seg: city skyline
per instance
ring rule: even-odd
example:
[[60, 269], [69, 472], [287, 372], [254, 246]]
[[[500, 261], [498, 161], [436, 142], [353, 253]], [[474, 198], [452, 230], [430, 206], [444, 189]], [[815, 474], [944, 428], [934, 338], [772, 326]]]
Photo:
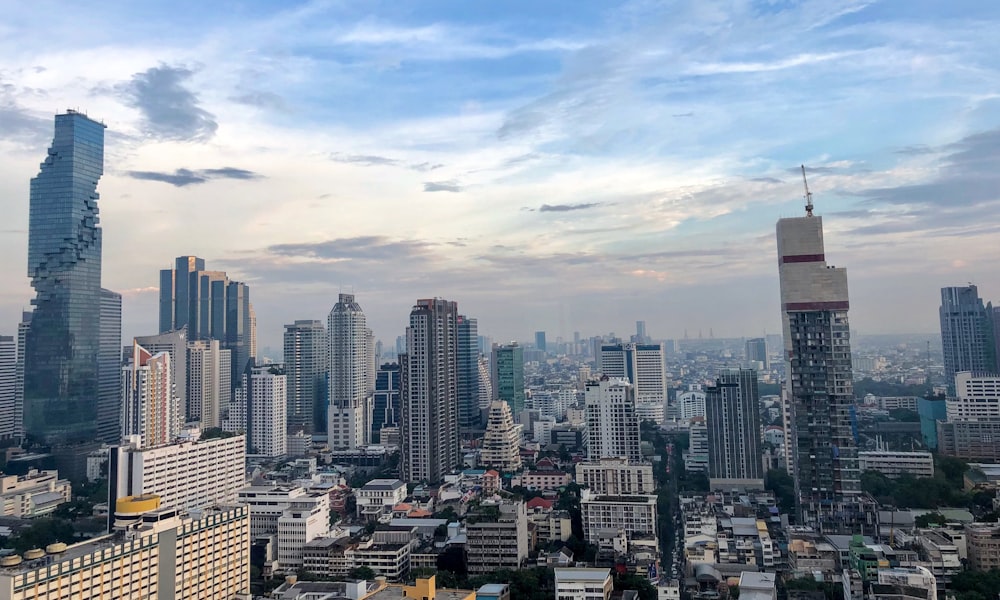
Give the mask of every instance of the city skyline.
[[[645, 320], [652, 338], [681, 337], [684, 329], [747, 337], [779, 331], [771, 222], [800, 212], [802, 189], [794, 167], [803, 162], [837, 242], [829, 248], [835, 263], [852, 264], [853, 325], [870, 333], [933, 332], [938, 288], [977, 282], [985, 299], [1000, 296], [990, 269], [998, 258], [988, 217], [997, 209], [989, 164], [1000, 148], [995, 95], [996, 7], [910, 6], [905, 16], [883, 3], [819, 2], [774, 6], [590, 4], [520, 10], [446, 5], [373, 7], [371, 15], [318, 2], [282, 7], [250, 3], [237, 10], [194, 13], [167, 5], [92, 12], [84, 4], [53, 13], [33, 5], [12, 7], [0, 46], [0, 145], [8, 158], [0, 168], [0, 197], [9, 220], [0, 242], [9, 259], [0, 272], [9, 284], [0, 294], [0, 333], [12, 335], [32, 293], [21, 268], [26, 257], [28, 184], [51, 133], [51, 114], [77, 106], [108, 123], [107, 171], [100, 184], [106, 287], [123, 292], [123, 339], [156, 333], [156, 274], [176, 256], [193, 253], [253, 287], [261, 347], [280, 348], [283, 323], [322, 318], [341, 290], [362, 294], [375, 337], [389, 341], [405, 329], [408, 298], [449, 297], [479, 319], [482, 333], [526, 342], [539, 329], [552, 339], [582, 332], [630, 332], [635, 319]], [[746, 291], [740, 311], [722, 310], [734, 286]], [[43, 22], [59, 43], [25, 37]], [[720, 38], [709, 48], [680, 25]], [[107, 20], [85, 34], [73, 23]]]

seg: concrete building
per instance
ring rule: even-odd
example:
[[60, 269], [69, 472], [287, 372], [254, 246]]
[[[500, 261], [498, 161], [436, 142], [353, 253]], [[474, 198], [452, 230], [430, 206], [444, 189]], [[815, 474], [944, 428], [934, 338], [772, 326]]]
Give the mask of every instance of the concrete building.
[[977, 286], [971, 285], [956, 287], [946, 287], [941, 289], [941, 305], [939, 310], [945, 381], [950, 391], [954, 389], [956, 373], [963, 372], [997, 372], [997, 350], [994, 345], [994, 337], [992, 333], [992, 307], [987, 308], [979, 296]]
[[602, 374], [610, 378], [627, 379], [633, 386], [636, 400], [641, 403], [650, 402], [663, 404], [666, 400], [666, 379], [664, 357], [662, 344], [650, 344], [620, 343], [622, 344], [603, 345], [601, 349], [600, 368]]
[[154, 355], [164, 352], [170, 356], [170, 379], [176, 400], [177, 428], [182, 427], [185, 423], [197, 420], [190, 417], [188, 411], [189, 405], [187, 395], [188, 382], [187, 363], [187, 350], [188, 342], [186, 329], [182, 328], [178, 330], [168, 331], [155, 335], [135, 337], [133, 341]]
[[614, 532], [623, 531], [631, 538], [638, 536], [649, 537], [655, 541], [658, 537], [656, 507], [656, 496], [651, 494], [643, 495], [600, 495], [584, 489], [581, 494], [581, 513], [584, 530], [587, 536], [587, 542], [600, 545], [602, 535], [609, 531]]
[[708, 429], [704, 417], [696, 417], [691, 420], [689, 428], [689, 447], [687, 452], [683, 454], [683, 458], [686, 472], [708, 472], [709, 458], [709, 438]]
[[243, 383], [236, 391], [235, 404], [243, 408], [246, 420], [244, 429], [247, 433], [248, 455], [268, 459], [278, 459], [287, 455], [287, 440], [286, 377], [281, 369], [275, 366], [262, 366], [252, 368], [243, 375]]
[[752, 338], [745, 341], [745, 356], [750, 368], [768, 370], [770, 369], [770, 364], [767, 345], [766, 338]]
[[203, 429], [221, 427], [223, 415], [229, 410], [233, 394], [231, 356], [231, 350], [221, 348], [219, 340], [197, 340], [189, 343], [187, 351], [187, 416], [189, 422], [198, 422]]
[[383, 518], [391, 518], [392, 508], [404, 500], [407, 495], [407, 487], [405, 483], [397, 479], [373, 479], [355, 491], [357, 510], [357, 516], [362, 519], [371, 520]]
[[749, 369], [725, 369], [720, 372], [715, 385], [706, 388], [706, 423], [709, 441], [709, 476], [712, 489], [726, 489], [733, 487], [763, 489], [764, 470], [761, 458], [763, 451], [761, 435], [760, 406], [756, 371]]
[[936, 426], [938, 452], [943, 455], [955, 457], [970, 461], [979, 461], [991, 463], [1000, 462], [1000, 445], [995, 441], [1000, 439], [1000, 421], [965, 421], [947, 422], [937, 421]]
[[470, 437], [480, 426], [480, 411], [479, 404], [480, 386], [478, 320], [461, 314], [457, 316], [457, 343], [458, 385], [457, 389], [459, 410], [459, 426], [464, 438]]
[[776, 573], [749, 572], [745, 571], [740, 574], [738, 587], [739, 591], [739, 597], [743, 600], [777, 600], [776, 581]]
[[438, 483], [461, 462], [458, 421], [457, 303], [440, 299], [420, 299], [410, 312], [410, 324], [407, 330], [407, 353], [400, 356], [402, 377], [401, 388], [401, 477], [404, 481]]
[[507, 473], [519, 471], [522, 465], [519, 449], [520, 441], [519, 431], [510, 412], [509, 404], [501, 401], [495, 401], [490, 404], [486, 429], [483, 439], [480, 457], [480, 464], [485, 468], [494, 468]]
[[510, 405], [512, 414], [519, 415], [525, 406], [524, 361], [523, 348], [515, 342], [505, 345], [494, 345], [492, 351], [492, 360], [490, 361], [492, 386], [494, 399], [506, 402]]
[[175, 393], [170, 355], [166, 352], [153, 354], [137, 342], [133, 342], [132, 356], [122, 369], [122, 421], [121, 440], [127, 440], [135, 436], [142, 447], [152, 447], [170, 443], [179, 432], [183, 423], [180, 403]]
[[291, 432], [302, 431], [309, 433], [317, 431], [325, 431], [327, 426], [326, 412], [328, 357], [327, 327], [320, 320], [297, 320], [290, 324], [286, 324], [283, 335], [284, 359], [287, 381], [287, 427]]
[[370, 344], [370, 331], [367, 327], [366, 316], [352, 294], [340, 294], [328, 317], [328, 376], [329, 380], [327, 418], [327, 429], [328, 443], [332, 449], [355, 449], [370, 443], [370, 426], [373, 410], [373, 398], [375, 375], [372, 356], [374, 351]]
[[554, 572], [555, 578], [555, 600], [610, 600], [613, 587], [611, 573], [609, 569], [589, 568], [556, 568]]
[[965, 529], [967, 550], [969, 565], [972, 569], [979, 571], [987, 571], [1000, 568], [1000, 524], [977, 523], [968, 525]]
[[489, 574], [499, 569], [519, 570], [527, 559], [529, 550], [528, 521], [524, 501], [517, 500], [510, 502], [483, 503], [466, 517], [466, 549], [469, 574]]
[[372, 440], [379, 443], [385, 443], [381, 436], [382, 427], [398, 427], [400, 411], [400, 367], [398, 363], [386, 363], [379, 368], [376, 374], [376, 382], [373, 401]]
[[31, 468], [26, 475], [0, 475], [0, 514], [5, 517], [26, 518], [34, 518], [52, 513], [58, 505], [72, 500], [71, 484], [68, 480], [60, 479], [57, 471], [38, 471]]
[[625, 379], [611, 379], [604, 377], [600, 380], [593, 380], [587, 383], [585, 391], [586, 414], [588, 434], [588, 455], [591, 460], [621, 457], [637, 463], [643, 460], [640, 448], [640, 426], [635, 406], [635, 397], [632, 385]]
[[901, 475], [906, 474], [916, 477], [925, 477], [929, 478], [934, 476], [934, 465], [933, 456], [930, 452], [860, 451], [859, 456], [859, 467], [861, 471], [876, 471], [892, 479], [897, 478]]
[[653, 477], [652, 465], [647, 463], [639, 464], [632, 464], [628, 460], [616, 458], [605, 458], [595, 462], [581, 462], [576, 465], [576, 483], [591, 490], [596, 494], [603, 495], [621, 495], [625, 496], [636, 494], [642, 495], [655, 493], [655, 481]]
[[23, 557], [15, 555], [4, 558], [0, 568], [0, 600], [129, 600], [139, 598], [173, 598], [179, 600], [227, 600], [249, 597], [250, 545], [248, 509], [244, 506], [222, 506], [186, 514], [169, 507], [161, 508], [157, 497], [121, 498], [116, 503], [116, 529], [110, 534], [68, 546], [62, 543], [49, 545], [45, 550], [30, 550]]
[[14, 336], [0, 336], [0, 440], [19, 439], [22, 415], [18, 392], [17, 369], [18, 365], [17, 352], [17, 344]]
[[301, 487], [292, 485], [251, 486], [239, 491], [239, 502], [248, 505], [250, 517], [250, 534], [252, 539], [274, 535], [277, 541], [277, 563], [274, 571], [285, 573], [294, 573], [303, 567], [303, 556], [306, 545], [314, 539], [326, 536], [330, 529], [330, 512], [329, 495], [322, 492], [310, 492]]
[[871, 583], [870, 596], [871, 600], [937, 600], [938, 596], [936, 578], [929, 570], [921, 566], [913, 566], [911, 567], [897, 567], [886, 569], [879, 569], [875, 580]]
[[201, 440], [194, 433], [185, 440], [153, 448], [144, 448], [136, 444], [111, 447], [109, 451], [108, 473], [110, 502], [119, 497], [156, 494], [164, 504], [184, 510], [194, 510], [217, 504], [225, 504], [237, 502], [239, 491], [246, 486], [246, 439], [244, 435]]
[[1000, 374], [961, 371], [955, 374], [954, 379], [955, 394], [946, 399], [946, 417], [949, 422], [964, 421], [1000, 421]]
[[698, 390], [690, 390], [677, 395], [678, 412], [679, 418], [683, 421], [687, 422], [696, 417], [705, 417], [706, 409], [706, 396], [704, 391]]
[[810, 194], [805, 216], [780, 219], [776, 227], [786, 379], [789, 392], [789, 422], [785, 426], [792, 452], [786, 459], [793, 466], [800, 523], [818, 525], [824, 531], [855, 531], [862, 516], [859, 504], [861, 492], [852, 417], [854, 403], [850, 337], [847, 271], [827, 264], [824, 245], [822, 218], [814, 215]]

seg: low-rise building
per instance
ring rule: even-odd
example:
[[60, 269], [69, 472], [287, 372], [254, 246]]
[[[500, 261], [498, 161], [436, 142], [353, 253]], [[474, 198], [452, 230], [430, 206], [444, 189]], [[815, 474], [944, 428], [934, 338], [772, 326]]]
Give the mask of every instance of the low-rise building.
[[555, 568], [554, 572], [555, 580], [555, 600], [609, 600], [613, 589], [611, 574], [609, 569], [585, 568]]
[[862, 451], [858, 453], [859, 459], [859, 470], [864, 471], [876, 471], [893, 480], [904, 474], [916, 477], [924, 477], [929, 478], [934, 476], [934, 463], [931, 452]]
[[512, 478], [512, 485], [525, 487], [531, 490], [557, 490], [567, 485], [572, 482], [572, 477], [567, 473], [560, 471], [549, 471], [536, 470], [525, 472]]
[[581, 512], [583, 527], [589, 543], [598, 544], [608, 531], [624, 531], [631, 536], [651, 536], [655, 541], [657, 534], [656, 495], [637, 495], [621, 496], [599, 495], [585, 489], [581, 495]]
[[994, 569], [1000, 569], [1000, 525], [993, 523], [975, 523], [965, 527], [967, 549], [969, 564], [972, 569], [979, 571], [986, 571]]
[[875, 580], [871, 583], [870, 594], [871, 600], [938, 600], [938, 588], [935, 576], [926, 568], [919, 566], [905, 568], [901, 567], [889, 569], [880, 569]]
[[392, 507], [404, 500], [407, 495], [407, 485], [399, 479], [374, 479], [355, 491], [358, 517], [367, 520], [387, 520], [391, 518]]
[[11, 517], [24, 518], [32, 518], [46, 515], [54, 512], [57, 506], [72, 499], [71, 483], [67, 480], [60, 479], [56, 470], [39, 471], [31, 468], [25, 476], [7, 475], [0, 477], [0, 514]]
[[304, 546], [311, 540], [328, 535], [330, 528], [329, 494], [319, 492], [310, 492], [299, 486], [287, 485], [272, 486], [250, 486], [239, 492], [239, 502], [249, 505], [250, 511], [251, 534], [253, 538], [276, 534], [278, 563], [275, 567], [276, 572], [293, 573], [302, 567]]
[[576, 483], [592, 490], [595, 494], [612, 495], [650, 494], [655, 493], [655, 482], [653, 478], [652, 465], [646, 463], [634, 464], [623, 458], [603, 458], [598, 461], [590, 462], [581, 462], [576, 465]]

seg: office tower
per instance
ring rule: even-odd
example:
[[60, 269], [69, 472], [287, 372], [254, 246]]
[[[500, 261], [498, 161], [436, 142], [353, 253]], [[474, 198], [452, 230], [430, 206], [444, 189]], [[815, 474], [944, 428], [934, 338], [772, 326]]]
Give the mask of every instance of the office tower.
[[379, 433], [383, 426], [394, 427], [398, 425], [400, 394], [400, 365], [396, 363], [385, 363], [377, 370], [375, 390], [373, 396], [373, 414], [371, 432], [373, 441], [384, 443]]
[[14, 336], [0, 336], [0, 440], [7, 440], [19, 437], [18, 432], [19, 428], [20, 410], [18, 406], [17, 389], [17, 346]]
[[601, 372], [610, 378], [625, 378], [632, 384], [638, 402], [657, 402], [661, 404], [666, 401], [666, 378], [662, 344], [652, 344], [619, 343], [601, 346]]
[[463, 436], [471, 436], [472, 432], [480, 426], [480, 410], [478, 405], [480, 388], [479, 375], [478, 328], [476, 319], [459, 314], [457, 323], [458, 367], [458, 384], [459, 426]]
[[329, 379], [327, 433], [330, 447], [336, 449], [354, 449], [369, 443], [369, 425], [371, 421], [373, 381], [370, 389], [370, 334], [366, 324], [366, 318], [354, 295], [342, 293], [328, 316], [328, 341]]
[[755, 363], [760, 363], [761, 368], [768, 371], [770, 367], [766, 339], [764, 338], [754, 338], [746, 340], [745, 346], [746, 361], [750, 363], [752, 368]]
[[153, 355], [163, 352], [169, 354], [170, 360], [171, 383], [177, 404], [173, 411], [177, 422], [175, 427], [178, 431], [185, 422], [196, 420], [188, 417], [187, 410], [188, 405], [187, 394], [188, 381], [187, 366], [187, 349], [188, 343], [186, 330], [182, 329], [146, 336], [136, 336], [133, 341]]
[[535, 331], [535, 346], [536, 350], [543, 352], [547, 352], [546, 333], [543, 331]]
[[763, 489], [764, 475], [761, 457], [763, 453], [757, 373], [750, 369], [722, 369], [715, 385], [706, 388], [706, 421], [709, 439], [709, 475], [712, 489]]
[[122, 370], [122, 440], [129, 441], [134, 435], [139, 447], [148, 448], [170, 443], [179, 432], [182, 421], [177, 413], [179, 404], [173, 390], [170, 355], [166, 352], [154, 354], [133, 341], [132, 356]]
[[[117, 443], [120, 437], [121, 409], [121, 351], [122, 347], [121, 332], [121, 314], [122, 298], [120, 294], [102, 288], [100, 296], [100, 340], [98, 370], [98, 385], [97, 426], [99, 439], [106, 443]], [[183, 381], [179, 389], [183, 390]]]
[[110, 448], [108, 465], [109, 497], [111, 502], [120, 497], [153, 494], [159, 496], [164, 504], [185, 510], [199, 509], [221, 503], [232, 503], [238, 501], [238, 492], [246, 486], [246, 438], [242, 435], [201, 440], [194, 429], [195, 435], [191, 438], [154, 448], [144, 448], [132, 443]]
[[585, 393], [586, 418], [589, 441], [588, 456], [592, 462], [602, 458], [624, 458], [638, 463], [643, 460], [640, 448], [640, 425], [636, 411], [636, 403], [634, 389], [627, 379], [611, 379], [605, 376], [598, 380], [593, 380], [587, 383]]
[[[186, 327], [189, 341], [217, 339], [223, 348], [231, 350], [231, 382], [234, 388], [240, 385], [241, 378], [256, 352], [255, 315], [251, 315], [250, 290], [246, 284], [231, 280], [224, 271], [206, 271], [204, 259], [192, 256], [183, 256], [175, 259], [175, 268], [160, 271], [160, 331], [169, 331]], [[173, 316], [169, 322], [165, 319], [172, 310]]]
[[236, 426], [223, 428], [246, 431], [249, 456], [268, 459], [279, 459], [287, 456], [287, 380], [283, 370], [275, 365], [251, 367], [243, 374], [240, 387], [236, 389], [234, 399], [235, 411], [231, 410], [229, 416]]
[[27, 434], [44, 443], [67, 444], [92, 441], [97, 437], [101, 306], [101, 255], [102, 233], [99, 224], [96, 186], [103, 172], [104, 125], [74, 111], [55, 116], [55, 134], [39, 173], [30, 183], [28, 274], [36, 294], [31, 328], [27, 331], [24, 379], [24, 423]]
[[520, 440], [520, 434], [516, 426], [508, 404], [501, 401], [495, 401], [490, 404], [486, 428], [480, 458], [480, 464], [486, 468], [495, 468], [502, 472], [515, 472], [521, 469], [521, 460], [519, 448]]
[[861, 490], [857, 459], [857, 449], [852, 425], [853, 395], [847, 274], [845, 269], [828, 266], [825, 259], [822, 218], [813, 215], [810, 195], [806, 216], [778, 220], [776, 229], [787, 385], [789, 389], [789, 414], [792, 421], [785, 426], [786, 434], [791, 436], [800, 522], [818, 526], [821, 531], [856, 531]]
[[326, 410], [327, 334], [326, 326], [320, 320], [297, 320], [292, 324], [285, 325], [284, 338], [284, 357], [288, 388], [287, 392], [288, 406], [288, 425], [290, 432], [301, 431], [308, 433], [326, 430]]
[[679, 418], [685, 421], [689, 421], [696, 417], [705, 417], [706, 413], [706, 396], [705, 392], [698, 390], [690, 390], [678, 394], [677, 399]]
[[512, 414], [518, 415], [524, 408], [525, 402], [524, 369], [523, 348], [515, 342], [505, 345], [494, 345], [491, 363], [491, 375], [494, 398], [507, 402], [511, 409]]
[[58, 543], [25, 552], [25, 556], [8, 557], [0, 574], [0, 600], [92, 600], [174, 598], [178, 599], [227, 600], [250, 597], [250, 555], [249, 508], [239, 505], [218, 506], [188, 514], [162, 505], [156, 496], [118, 498], [114, 504], [115, 524], [113, 533], [70, 545]]
[[635, 342], [641, 344], [649, 344], [649, 339], [646, 333], [646, 325], [645, 321], [640, 320], [636, 322], [636, 337]]
[[221, 348], [219, 340], [197, 340], [189, 343], [187, 349], [187, 400], [186, 413], [188, 422], [198, 422], [202, 429], [222, 427], [222, 417], [229, 408], [233, 393], [231, 381], [231, 350]]
[[438, 483], [460, 463], [457, 384], [458, 380], [457, 303], [441, 299], [419, 299], [411, 311], [407, 332], [407, 353], [401, 356], [401, 479], [412, 482]]
[[979, 372], [994, 372], [997, 368], [997, 350], [994, 344], [993, 319], [993, 306], [984, 306], [976, 286], [971, 284], [963, 287], [947, 287], [941, 289], [941, 305], [939, 311], [946, 386], [952, 392], [955, 388], [954, 374], [962, 371]]

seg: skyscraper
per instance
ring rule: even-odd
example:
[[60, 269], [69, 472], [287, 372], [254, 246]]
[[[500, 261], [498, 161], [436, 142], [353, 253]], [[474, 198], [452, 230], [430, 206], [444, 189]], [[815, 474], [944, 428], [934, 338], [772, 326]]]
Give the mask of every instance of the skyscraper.
[[233, 429], [247, 431], [248, 455], [268, 459], [279, 459], [287, 455], [287, 379], [282, 369], [277, 365], [249, 367], [243, 374], [240, 387], [235, 390], [234, 398], [235, 410], [230, 411], [230, 419], [237, 420], [243, 419], [244, 423], [237, 423]]
[[190, 296], [189, 289], [190, 276], [193, 273], [205, 270], [205, 260], [195, 256], [183, 256], [175, 258], [175, 269], [160, 270], [159, 308], [159, 328], [161, 332], [179, 329], [188, 325], [190, 320], [189, 315], [190, 308], [189, 303]]
[[187, 350], [187, 400], [186, 413], [188, 421], [198, 421], [203, 429], [222, 427], [222, 416], [228, 412], [233, 394], [231, 363], [231, 350], [221, 348], [218, 340], [198, 340], [189, 343]]
[[327, 350], [328, 343], [326, 326], [320, 320], [297, 320], [292, 324], [285, 325], [284, 338], [284, 356], [287, 381], [287, 394], [288, 428], [293, 432], [302, 430], [308, 433], [326, 430], [326, 375], [328, 367]]
[[170, 363], [171, 383], [176, 404], [172, 409], [172, 413], [177, 420], [176, 426], [178, 430], [186, 422], [196, 420], [189, 417], [187, 412], [188, 406], [187, 391], [188, 383], [187, 369], [188, 349], [187, 331], [183, 329], [165, 332], [156, 335], [136, 336], [133, 341], [153, 355], [164, 352], [170, 355]]
[[[118, 443], [120, 438], [121, 406], [121, 352], [122, 348], [121, 329], [121, 318], [122, 298], [120, 294], [101, 288], [100, 340], [98, 374], [99, 384], [97, 413], [98, 421], [98, 436], [104, 443]], [[183, 390], [183, 378], [179, 389]]]
[[441, 299], [419, 299], [410, 314], [410, 323], [407, 329], [407, 353], [400, 356], [401, 374], [401, 477], [404, 481], [438, 483], [461, 462], [458, 426], [458, 388], [457, 303]]
[[7, 440], [18, 437], [20, 413], [17, 400], [17, 345], [14, 336], [0, 336], [0, 440]]
[[400, 388], [400, 365], [396, 363], [386, 363], [379, 368], [376, 375], [376, 383], [373, 398], [373, 418], [371, 428], [372, 440], [384, 443], [379, 433], [383, 426], [397, 426], [399, 418]]
[[491, 363], [491, 377], [494, 397], [508, 403], [514, 415], [519, 415], [525, 406], [524, 365], [523, 348], [515, 342], [505, 345], [494, 345]]
[[546, 352], [547, 350], [546, 333], [543, 331], [535, 331], [535, 345], [536, 349], [542, 352]]
[[329, 380], [327, 429], [328, 441], [332, 448], [346, 448], [353, 449], [369, 443], [369, 425], [371, 418], [373, 389], [369, 389], [369, 382], [374, 383], [370, 368], [369, 330], [366, 325], [366, 318], [354, 295], [341, 293], [328, 318], [328, 340]]
[[601, 346], [601, 372], [611, 378], [626, 378], [632, 384], [638, 401], [657, 401], [662, 404], [666, 399], [666, 376], [662, 344], [619, 343]]
[[611, 379], [605, 376], [598, 380], [591, 380], [586, 384], [585, 395], [585, 405], [588, 436], [588, 457], [592, 462], [602, 458], [625, 458], [635, 463], [643, 460], [640, 447], [640, 424], [636, 411], [636, 403], [634, 389], [627, 379]]
[[179, 431], [181, 422], [176, 413], [178, 406], [173, 390], [170, 356], [168, 352], [160, 352], [154, 355], [137, 342], [133, 342], [132, 356], [126, 365], [122, 367], [122, 441], [137, 435], [139, 447], [148, 448], [171, 443]]
[[508, 404], [499, 400], [490, 404], [487, 422], [480, 459], [480, 464], [484, 467], [498, 469], [502, 472], [514, 472], [521, 469], [521, 459], [519, 450], [520, 438], [520, 433], [516, 427]]
[[463, 435], [467, 435], [480, 426], [480, 410], [478, 405], [480, 388], [478, 361], [479, 356], [478, 347], [478, 333], [477, 320], [463, 315], [459, 315], [457, 324], [458, 364], [458, 382], [459, 426]]
[[732, 487], [762, 489], [764, 484], [759, 397], [756, 371], [749, 369], [724, 369], [720, 373], [715, 385], [707, 387], [705, 393], [706, 418], [709, 440], [709, 475], [713, 489], [728, 489]]
[[750, 338], [745, 343], [745, 351], [747, 363], [760, 363], [762, 368], [766, 370], [770, 368], [768, 353], [767, 348], [766, 338]]
[[994, 342], [993, 321], [993, 306], [984, 306], [976, 285], [970, 285], [962, 287], [946, 287], [941, 289], [941, 305], [939, 311], [946, 386], [953, 392], [955, 388], [955, 374], [962, 371], [981, 372], [993, 372], [997, 367], [997, 349]]
[[846, 269], [826, 265], [821, 217], [813, 215], [810, 197], [806, 216], [780, 219], [776, 227], [780, 288], [789, 407], [785, 434], [792, 436], [793, 465], [800, 519], [825, 531], [853, 530], [859, 517], [860, 475], [858, 470], [857, 449], [852, 425], [853, 395], [848, 290]]
[[27, 330], [24, 381], [24, 418], [26, 433], [41, 441], [58, 444], [93, 441], [97, 437], [101, 328], [101, 259], [102, 233], [99, 225], [97, 184], [103, 172], [104, 125], [74, 110], [55, 116], [55, 134], [39, 173], [30, 183], [28, 274], [36, 294], [31, 328]]

